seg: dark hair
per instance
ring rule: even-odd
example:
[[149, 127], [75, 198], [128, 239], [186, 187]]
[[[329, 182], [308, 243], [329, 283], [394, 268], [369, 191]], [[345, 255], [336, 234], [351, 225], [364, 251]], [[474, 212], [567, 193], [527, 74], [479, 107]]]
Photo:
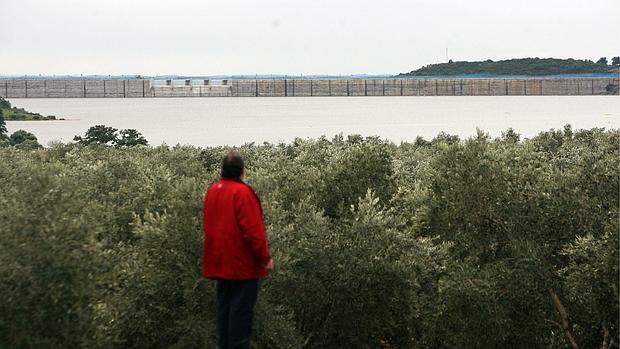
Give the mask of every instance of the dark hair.
[[239, 179], [243, 173], [244, 169], [244, 163], [242, 158], [238, 151], [230, 151], [224, 158], [222, 162], [221, 177], [225, 178], [234, 179]]

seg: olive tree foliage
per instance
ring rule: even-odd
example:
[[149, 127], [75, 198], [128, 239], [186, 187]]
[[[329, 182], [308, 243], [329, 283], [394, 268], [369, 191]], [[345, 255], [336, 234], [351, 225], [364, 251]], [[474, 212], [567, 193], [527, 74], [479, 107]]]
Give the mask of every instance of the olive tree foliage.
[[[572, 320], [575, 325], [575, 333], [577, 338], [581, 339], [583, 347], [601, 347], [601, 338], [607, 338], [606, 343], [618, 345], [618, 314], [620, 310], [619, 302], [620, 298], [619, 282], [620, 269], [618, 263], [620, 259], [618, 241], [618, 235], [620, 231], [619, 221], [616, 219], [597, 236], [590, 234], [577, 236], [574, 242], [565, 246], [562, 253], [568, 259], [568, 263], [558, 273], [563, 282], [563, 286], [566, 291], [566, 307], [572, 310]], [[589, 335], [593, 333], [599, 333], [599, 337]]]
[[[0, 201], [0, 264], [0, 292], [3, 296], [0, 302], [0, 346], [10, 348], [51, 348], [76, 347], [88, 331], [92, 319], [87, 299], [94, 292], [92, 275], [105, 269], [97, 267], [95, 253], [97, 245], [94, 235], [101, 229], [97, 204], [82, 199], [86, 189], [72, 183], [72, 171], [57, 160], [52, 160], [42, 151], [24, 153], [5, 148], [0, 156], [3, 166], [0, 166], [0, 175], [2, 179]], [[24, 170], [27, 175], [17, 173]]]
[[[287, 144], [247, 144], [238, 148], [247, 163], [247, 179], [262, 199], [269, 240], [277, 269], [263, 281], [255, 314], [253, 348], [479, 348], [568, 347], [568, 333], [583, 347], [618, 347], [618, 246], [620, 133], [616, 130], [572, 130], [569, 126], [523, 140], [511, 129], [494, 140], [483, 132], [466, 140], [443, 133], [429, 141], [396, 145], [376, 138], [357, 136], [296, 140]], [[56, 144], [48, 148], [22, 151], [14, 147], [0, 148], [0, 295], [0, 348], [215, 348], [214, 283], [200, 277], [202, 246], [201, 207], [206, 186], [219, 178], [221, 159], [230, 148], [158, 147], [87, 147], [76, 144]], [[571, 324], [566, 332], [551, 293], [559, 298]]]
[[[305, 199], [286, 211], [279, 208], [273, 214], [276, 218], [269, 226], [278, 235], [273, 244], [277, 259], [283, 265], [281, 271], [268, 280], [271, 292], [275, 294], [278, 303], [293, 311], [296, 326], [303, 335], [303, 341], [307, 347], [316, 348], [357, 346], [367, 348], [373, 348], [387, 344], [406, 347], [411, 344], [412, 335], [408, 325], [413, 314], [408, 279], [401, 277], [406, 271], [407, 262], [402, 252], [413, 244], [393, 227], [393, 220], [380, 204], [378, 199], [371, 190], [351, 208], [350, 216], [337, 226]], [[289, 293], [296, 294], [290, 298]]]

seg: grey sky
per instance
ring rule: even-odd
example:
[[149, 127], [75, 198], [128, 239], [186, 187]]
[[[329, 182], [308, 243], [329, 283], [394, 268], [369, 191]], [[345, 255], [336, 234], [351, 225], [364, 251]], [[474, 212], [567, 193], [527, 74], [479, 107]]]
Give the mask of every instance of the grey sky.
[[373, 1], [353, 0], [176, 0], [0, 0], [0, 74], [191, 74], [195, 75], [272, 73], [305, 74], [394, 73], [407, 71], [431, 63], [445, 61], [445, 48], [449, 47], [449, 56], [454, 60], [506, 59], [516, 57], [598, 58], [620, 55], [620, 0], [520, 0], [516, 1], [494, 0]]

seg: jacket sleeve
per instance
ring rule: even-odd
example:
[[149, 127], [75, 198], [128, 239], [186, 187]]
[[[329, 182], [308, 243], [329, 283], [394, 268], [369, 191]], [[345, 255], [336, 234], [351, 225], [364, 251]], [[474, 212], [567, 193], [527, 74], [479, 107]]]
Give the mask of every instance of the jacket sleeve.
[[261, 266], [265, 266], [269, 261], [271, 257], [267, 243], [267, 239], [259, 200], [249, 187], [237, 192], [238, 196], [235, 201], [235, 208], [238, 222], [241, 229], [242, 236], [251, 252], [260, 261]]

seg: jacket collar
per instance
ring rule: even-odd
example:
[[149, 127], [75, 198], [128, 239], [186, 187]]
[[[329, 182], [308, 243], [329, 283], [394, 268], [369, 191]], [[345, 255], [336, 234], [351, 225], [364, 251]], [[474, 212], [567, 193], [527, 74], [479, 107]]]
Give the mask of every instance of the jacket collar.
[[242, 183], [246, 184], [241, 179], [237, 178], [228, 178], [222, 177], [221, 176], [220, 181], [230, 181]]

